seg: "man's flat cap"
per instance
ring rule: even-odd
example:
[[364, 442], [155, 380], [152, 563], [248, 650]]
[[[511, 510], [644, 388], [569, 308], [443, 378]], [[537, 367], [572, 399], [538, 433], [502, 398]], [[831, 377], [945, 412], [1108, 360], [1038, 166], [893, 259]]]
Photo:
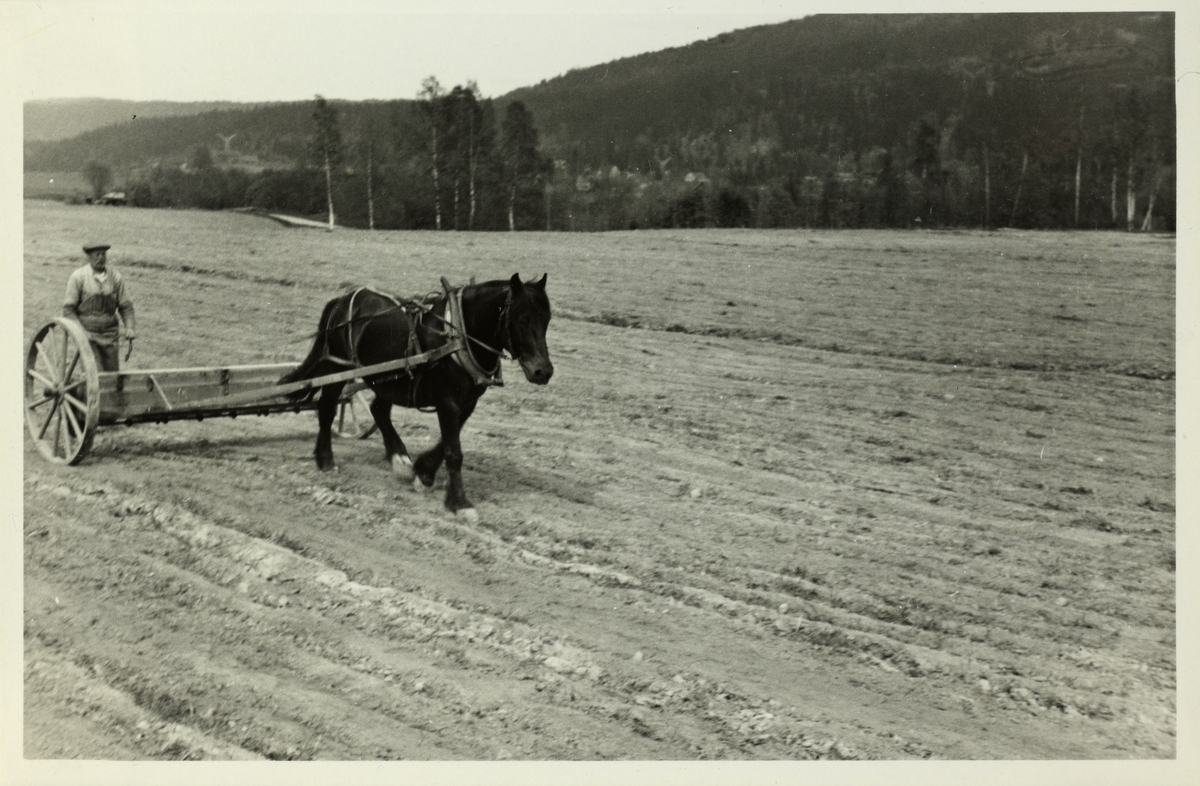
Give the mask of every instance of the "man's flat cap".
[[106, 243], [90, 243], [83, 246], [83, 252], [88, 253], [98, 250], [106, 250], [112, 247]]

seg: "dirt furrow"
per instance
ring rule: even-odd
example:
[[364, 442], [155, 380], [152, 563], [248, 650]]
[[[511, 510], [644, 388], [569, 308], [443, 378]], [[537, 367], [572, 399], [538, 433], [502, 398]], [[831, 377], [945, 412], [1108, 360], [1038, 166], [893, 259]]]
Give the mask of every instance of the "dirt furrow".
[[[139, 301], [140, 368], [299, 360], [323, 302], [348, 280], [413, 293], [450, 280], [547, 271], [556, 317], [547, 336], [557, 372], [549, 387], [527, 386], [514, 368], [506, 388], [489, 392], [464, 430], [464, 483], [481, 519], [470, 523], [442, 509], [442, 481], [426, 496], [396, 482], [377, 439], [335, 443], [336, 472], [315, 470], [312, 414], [100, 430], [88, 460], [75, 469], [46, 465], [26, 441], [25, 533], [27, 754], [113, 758], [450, 759], [1169, 758], [1175, 754], [1175, 386], [1149, 377], [1062, 369], [1173, 369], [1173, 243], [1096, 234], [663, 232], [556, 238], [438, 233], [294, 233], [253, 217], [152, 211], [91, 211], [27, 207], [26, 332], [56, 311], [79, 230], [107, 231]], [[396, 426], [414, 453], [434, 443], [433, 416], [396, 410]], [[208, 250], [202, 264], [180, 248]]]

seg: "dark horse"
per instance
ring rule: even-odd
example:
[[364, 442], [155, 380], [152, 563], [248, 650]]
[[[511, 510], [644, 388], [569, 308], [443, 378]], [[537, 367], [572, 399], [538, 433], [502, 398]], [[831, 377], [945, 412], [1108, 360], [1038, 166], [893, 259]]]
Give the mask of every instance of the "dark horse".
[[[463, 458], [459, 432], [488, 386], [500, 383], [500, 357], [502, 349], [519, 362], [526, 379], [541, 386], [550, 381], [553, 371], [545, 340], [551, 313], [545, 289], [546, 277], [524, 284], [516, 274], [511, 279], [468, 285], [419, 303], [401, 300], [365, 287], [333, 299], [325, 306], [313, 348], [297, 369], [281, 378], [281, 384], [329, 375], [352, 368], [383, 363], [448, 346], [448, 342], [457, 342], [458, 350], [408, 371], [393, 371], [364, 378], [376, 396], [370, 408], [383, 437], [386, 455], [396, 472], [419, 489], [429, 489], [443, 460], [450, 475], [444, 505], [450, 510], [475, 519], [475, 511], [464, 493], [461, 476]], [[390, 419], [392, 405], [436, 409], [441, 435], [439, 442], [412, 462]], [[324, 471], [334, 467], [330, 433], [344, 382], [321, 387], [318, 405], [319, 430], [315, 451], [316, 464]], [[315, 395], [312, 390], [297, 395]]]

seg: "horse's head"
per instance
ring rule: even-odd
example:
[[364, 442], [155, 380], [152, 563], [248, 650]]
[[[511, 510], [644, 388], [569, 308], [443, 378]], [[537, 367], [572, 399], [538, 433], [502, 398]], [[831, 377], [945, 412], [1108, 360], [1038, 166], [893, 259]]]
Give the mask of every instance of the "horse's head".
[[546, 333], [551, 315], [549, 301], [545, 291], [546, 275], [535, 281], [522, 282], [517, 273], [510, 279], [511, 295], [508, 318], [508, 336], [510, 352], [519, 363], [528, 381], [540, 385], [548, 384], [555, 370], [547, 352]]

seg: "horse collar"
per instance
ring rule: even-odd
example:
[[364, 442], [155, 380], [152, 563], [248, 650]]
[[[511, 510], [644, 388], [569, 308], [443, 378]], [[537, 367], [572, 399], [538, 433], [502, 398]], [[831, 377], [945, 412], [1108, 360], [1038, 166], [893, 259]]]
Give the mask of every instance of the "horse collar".
[[[503, 386], [501, 357], [502, 353], [467, 333], [462, 306], [462, 287], [447, 293], [447, 307], [452, 325], [458, 336], [459, 347], [451, 356], [472, 378], [477, 386]], [[469, 344], [473, 341], [497, 355], [495, 368], [490, 372], [483, 369], [476, 359]], [[511, 302], [511, 290], [501, 314], [502, 327], [502, 344], [512, 344], [508, 334], [508, 307]], [[511, 353], [511, 348], [504, 346]]]
[[501, 310], [500, 317], [500, 326], [502, 342], [502, 347], [514, 361], [519, 359], [515, 350], [511, 335], [511, 307], [513, 299], [513, 295], [511, 286], [507, 291], [504, 305]]

